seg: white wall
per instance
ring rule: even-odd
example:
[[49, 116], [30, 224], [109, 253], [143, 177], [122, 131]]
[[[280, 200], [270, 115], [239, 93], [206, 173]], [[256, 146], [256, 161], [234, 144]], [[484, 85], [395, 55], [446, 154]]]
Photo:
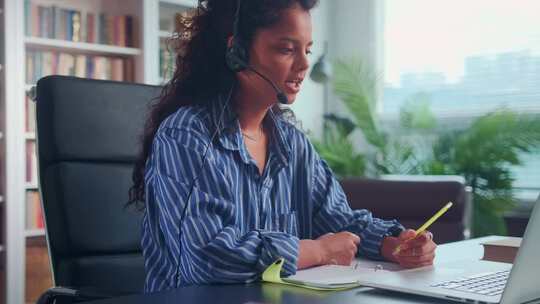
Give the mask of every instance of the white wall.
[[[311, 136], [319, 137], [322, 133], [322, 119], [324, 94], [324, 90], [323, 86], [312, 81], [309, 77], [310, 68], [302, 85], [302, 88], [291, 108], [292, 108], [297, 118], [301, 123], [303, 129], [309, 132]], [[324, 50], [324, 42], [329, 38], [329, 7], [331, 3], [329, 0], [320, 0], [319, 5], [312, 10], [313, 36], [314, 44], [312, 48], [312, 54], [310, 57], [310, 63], [312, 67]]]
[[[329, 42], [329, 55], [328, 60], [332, 62], [338, 58], [345, 58], [356, 57], [364, 61], [373, 71], [377, 77], [382, 77], [383, 67], [383, 37], [382, 33], [383, 19], [383, 1], [379, 0], [320, 0], [318, 7], [312, 11], [314, 45], [311, 57], [312, 66], [323, 52], [325, 40]], [[322, 133], [322, 122], [324, 94], [323, 85], [315, 83], [307, 76], [304, 82], [303, 87], [292, 107], [297, 117], [302, 123], [303, 128], [314, 136], [319, 138]], [[328, 108], [330, 112], [341, 113], [347, 112], [341, 104], [335, 101], [336, 97], [330, 94]], [[381, 89], [376, 87], [375, 94], [380, 95]]]
[[[383, 25], [383, 1], [379, 0], [335, 0], [330, 7], [330, 26], [329, 33], [331, 38], [329, 51], [331, 60], [340, 58], [344, 59], [353, 57], [358, 58], [373, 72], [376, 77], [382, 79], [383, 67], [383, 35], [382, 31]], [[330, 101], [329, 106], [330, 111], [342, 112], [345, 111], [338, 103]], [[380, 89], [375, 89], [376, 94], [380, 95]]]

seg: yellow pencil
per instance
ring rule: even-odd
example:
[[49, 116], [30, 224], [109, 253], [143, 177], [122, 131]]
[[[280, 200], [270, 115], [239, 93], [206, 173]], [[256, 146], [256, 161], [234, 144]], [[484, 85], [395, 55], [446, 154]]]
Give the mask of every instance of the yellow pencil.
[[[415, 236], [408, 240], [410, 240], [416, 238], [417, 236], [423, 232], [434, 222], [441, 216], [450, 208], [451, 208], [453, 204], [452, 202], [449, 202], [442, 208], [425, 223], [417, 230], [415, 232]], [[398, 245], [395, 250], [394, 254], [400, 253], [399, 252], [402, 246]]]

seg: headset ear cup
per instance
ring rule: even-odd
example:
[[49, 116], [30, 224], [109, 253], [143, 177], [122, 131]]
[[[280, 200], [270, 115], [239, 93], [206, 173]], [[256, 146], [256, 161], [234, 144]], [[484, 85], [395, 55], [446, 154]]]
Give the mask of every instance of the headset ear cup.
[[244, 47], [238, 42], [236, 38], [234, 38], [231, 47], [228, 48], [226, 54], [226, 62], [228, 67], [234, 72], [239, 72], [246, 69], [248, 65], [248, 61], [247, 54]]
[[246, 47], [245, 46], [242, 40], [238, 38], [236, 41], [236, 45], [235, 43], [237, 53], [238, 53], [240, 58], [245, 64], [247, 67], [249, 64], [249, 58]]
[[232, 48], [228, 48], [230, 49], [227, 49], [226, 57], [226, 61], [227, 65], [231, 71], [235, 72], [239, 72], [245, 69], [245, 66], [243, 62], [238, 55], [238, 53]]

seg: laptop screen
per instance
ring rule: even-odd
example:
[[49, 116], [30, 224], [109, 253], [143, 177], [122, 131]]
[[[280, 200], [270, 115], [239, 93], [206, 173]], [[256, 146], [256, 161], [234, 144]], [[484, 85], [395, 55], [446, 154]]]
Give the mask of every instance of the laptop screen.
[[525, 303], [531, 301], [540, 299], [540, 281], [538, 277], [540, 268], [540, 196], [535, 204], [532, 212], [517, 256], [502, 298], [501, 304], [520, 303]]

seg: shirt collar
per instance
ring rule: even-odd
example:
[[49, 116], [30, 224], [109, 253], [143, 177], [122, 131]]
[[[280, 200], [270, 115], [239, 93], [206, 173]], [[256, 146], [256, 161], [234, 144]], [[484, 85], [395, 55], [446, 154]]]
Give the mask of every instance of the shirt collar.
[[209, 106], [210, 108], [210, 114], [213, 128], [213, 132], [219, 132], [216, 135], [217, 141], [225, 148], [229, 150], [239, 150], [241, 142], [241, 137], [238, 137], [239, 125], [236, 113], [232, 109], [230, 104], [225, 105], [227, 99], [220, 94], [216, 99], [212, 100]]
[[286, 127], [287, 129], [286, 123], [283, 118], [274, 113], [273, 109], [270, 109], [267, 114], [268, 119], [271, 123], [272, 128], [273, 132], [271, 148], [275, 148], [278, 156], [283, 164], [286, 165], [290, 159], [291, 155], [291, 151], [290, 144], [291, 139], [290, 136], [287, 136]]
[[[216, 141], [220, 143], [223, 148], [239, 152], [244, 162], [249, 163], [250, 157], [244, 143], [241, 132], [240, 124], [237, 115], [230, 104], [226, 105], [227, 100], [226, 96], [220, 95], [209, 104], [211, 120], [215, 131], [218, 127], [218, 134], [216, 134]], [[286, 122], [270, 108], [265, 118], [265, 123], [271, 128], [272, 132], [269, 148], [271, 151], [276, 152], [279, 159], [284, 165], [287, 164], [290, 158], [291, 149], [288, 143], [285, 127]], [[222, 117], [220, 121], [221, 114]]]

